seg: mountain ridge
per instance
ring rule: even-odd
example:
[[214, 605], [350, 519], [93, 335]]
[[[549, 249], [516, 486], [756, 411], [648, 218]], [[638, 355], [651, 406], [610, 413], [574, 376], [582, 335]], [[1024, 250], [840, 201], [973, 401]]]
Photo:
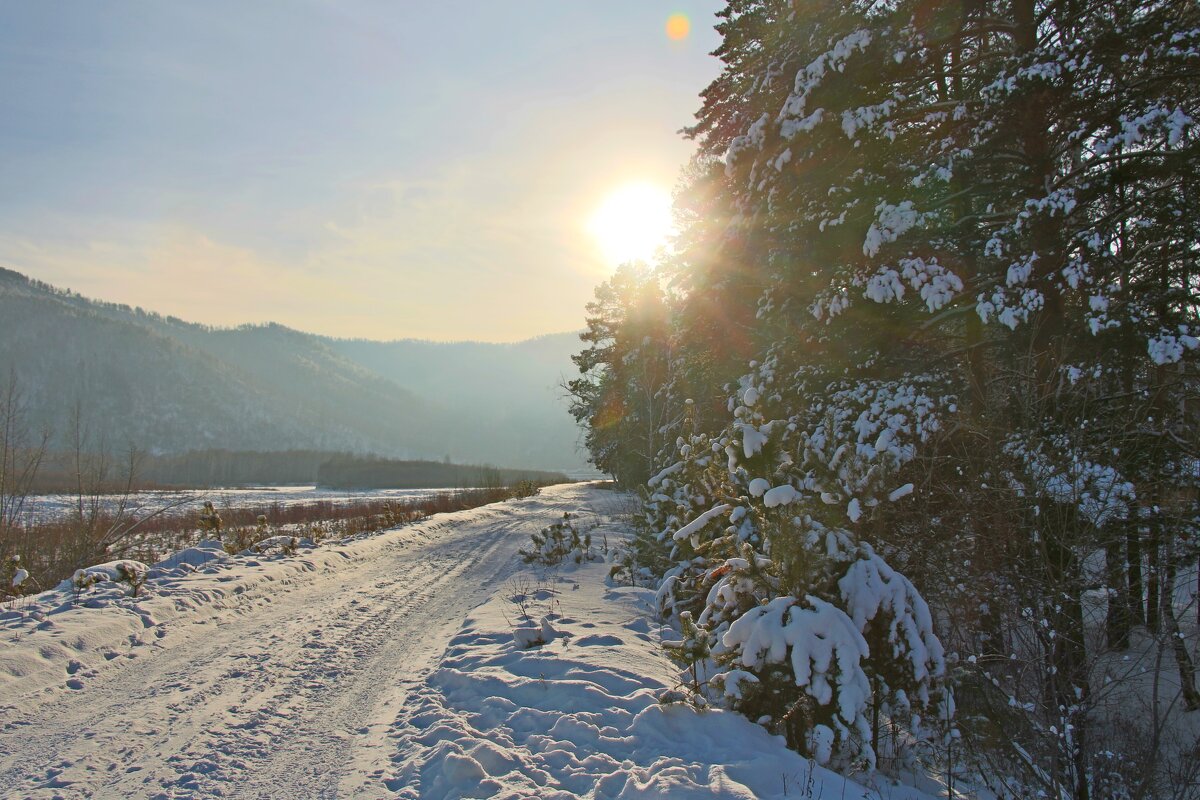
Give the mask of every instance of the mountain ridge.
[[208, 326], [122, 304], [98, 301], [0, 267], [0, 370], [15, 372], [26, 395], [34, 423], [51, 426], [59, 435], [76, 401], [111, 439], [129, 440], [152, 452], [173, 453], [216, 447], [269, 450], [315, 448], [406, 458], [452, 459], [530, 468], [575, 469], [584, 463], [575, 446], [576, 432], [556, 389], [578, 340], [575, 333], [550, 334], [512, 343], [344, 339], [303, 332], [278, 323], [248, 324], [231, 328]]

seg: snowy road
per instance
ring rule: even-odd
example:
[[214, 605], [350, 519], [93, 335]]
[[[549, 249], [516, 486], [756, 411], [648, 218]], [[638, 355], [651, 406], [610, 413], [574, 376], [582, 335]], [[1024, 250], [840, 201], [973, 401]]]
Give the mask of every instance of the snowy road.
[[[318, 548], [310, 555], [230, 567], [222, 574], [204, 570], [179, 579], [174, 590], [117, 608], [76, 608], [49, 615], [50, 624], [4, 632], [0, 654], [0, 797], [370, 797], [391, 795], [379, 779], [392, 759], [386, 731], [402, 711], [408, 691], [423, 680], [470, 609], [487, 599], [520, 564], [515, 552], [535, 529], [611, 495], [576, 485], [550, 488], [537, 497], [434, 518], [428, 522], [352, 542]], [[118, 613], [142, 627], [117, 644], [90, 624]], [[77, 656], [64, 664], [64, 649]]]

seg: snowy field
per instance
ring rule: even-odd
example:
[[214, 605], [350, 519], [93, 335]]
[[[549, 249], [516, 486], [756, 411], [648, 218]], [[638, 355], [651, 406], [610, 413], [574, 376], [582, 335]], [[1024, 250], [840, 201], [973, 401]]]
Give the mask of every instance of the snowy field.
[[[430, 489], [395, 489], [361, 490], [325, 489], [314, 486], [266, 486], [260, 487], [170, 491], [151, 491], [134, 493], [130, 504], [136, 508], [154, 509], [177, 505], [180, 513], [192, 511], [205, 500], [212, 501], [218, 509], [251, 507], [256, 508], [278, 504], [283, 507], [320, 501], [338, 504], [347, 504], [367, 500], [388, 500], [411, 501], [460, 490], [456, 488]], [[65, 494], [32, 495], [25, 506], [31, 520], [41, 522], [51, 521], [65, 516], [77, 501], [75, 497]], [[113, 509], [120, 501], [120, 496], [113, 495], [105, 498], [105, 505]]]
[[[658, 705], [657, 691], [674, 685], [676, 672], [659, 647], [663, 633], [647, 614], [647, 591], [607, 585], [604, 564], [530, 572], [516, 555], [531, 533], [571, 511], [596, 538], [618, 536], [625, 497], [581, 484], [546, 488], [539, 496], [431, 518], [419, 524], [275, 557], [229, 556], [215, 546], [192, 548], [158, 565], [139, 599], [112, 583], [92, 589], [77, 604], [66, 586], [38, 595], [0, 614], [0, 791], [4, 798], [107, 797], [432, 798], [487, 797], [922, 798], [912, 790], [885, 784], [864, 788], [807, 763], [766, 732], [736, 714]], [[531, 615], [549, 614], [550, 641], [544, 646], [521, 650], [511, 633], [523, 599]]]

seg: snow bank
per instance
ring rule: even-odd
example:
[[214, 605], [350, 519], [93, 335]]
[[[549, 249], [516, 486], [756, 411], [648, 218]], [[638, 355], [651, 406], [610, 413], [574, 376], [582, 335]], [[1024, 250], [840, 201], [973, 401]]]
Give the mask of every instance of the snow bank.
[[518, 502], [512, 502], [441, 515], [415, 525], [331, 541], [318, 548], [302, 538], [295, 553], [228, 555], [219, 541], [207, 541], [174, 554], [146, 569], [146, 581], [135, 598], [120, 577], [116, 562], [86, 568], [98, 578], [95, 584], [78, 593], [70, 578], [52, 589], [23, 599], [0, 611], [0, 716], [17, 698], [26, 707], [53, 700], [64, 691], [82, 689], [78, 663], [88, 665], [85, 678], [173, 644], [170, 631], [191, 625], [220, 624], [230, 617], [250, 613], [255, 607], [316, 577], [345, 570], [351, 564], [376, 559], [392, 548], [430, 538], [449, 526], [496, 514], [495, 509]]
[[539, 579], [553, 598], [555, 639], [528, 651], [513, 642], [514, 605], [501, 594], [472, 612], [431, 676], [410, 697], [405, 711], [393, 729], [395, 768], [385, 784], [401, 798], [536, 797], [545, 800], [573, 798], [778, 798], [803, 796], [803, 786], [813, 785], [813, 795], [856, 800], [881, 797], [921, 800], [929, 797], [902, 785], [861, 786], [807, 761], [773, 735], [736, 713], [717, 709], [698, 711], [688, 704], [659, 704], [658, 697], [678, 685], [677, 672], [662, 653], [661, 642], [677, 633], [650, 621], [655, 595], [648, 589], [606, 586], [604, 565], [586, 564], [569, 572]]

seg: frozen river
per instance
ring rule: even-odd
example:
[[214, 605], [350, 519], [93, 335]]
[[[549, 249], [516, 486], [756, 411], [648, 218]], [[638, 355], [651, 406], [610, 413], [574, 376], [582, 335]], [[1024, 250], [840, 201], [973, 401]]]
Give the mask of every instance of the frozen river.
[[[177, 508], [180, 513], [192, 511], [202, 502], [209, 499], [219, 509], [272, 506], [288, 506], [319, 501], [341, 504], [369, 500], [393, 499], [401, 501], [418, 499], [459, 490], [455, 488], [429, 489], [395, 489], [361, 490], [328, 489], [310, 486], [273, 486], [195, 490], [137, 492], [130, 497], [130, 505], [135, 508], [152, 509], [167, 507]], [[33, 495], [27, 502], [26, 510], [31, 521], [50, 521], [66, 515], [78, 502], [76, 497], [68, 494]], [[102, 499], [107, 507], [114, 508], [120, 501], [120, 495], [111, 495]]]

